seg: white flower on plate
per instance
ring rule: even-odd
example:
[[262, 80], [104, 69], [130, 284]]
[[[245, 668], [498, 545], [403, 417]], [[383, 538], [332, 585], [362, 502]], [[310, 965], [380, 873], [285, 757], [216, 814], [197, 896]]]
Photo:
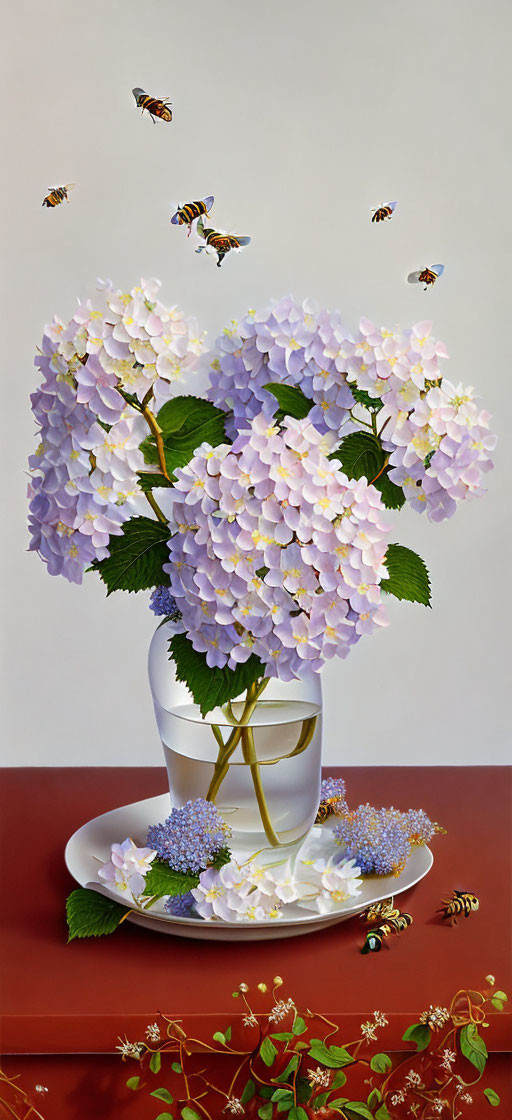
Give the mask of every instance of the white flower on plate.
[[291, 903], [302, 897], [308, 890], [307, 886], [301, 883], [296, 877], [290, 859], [284, 862], [263, 866], [252, 863], [246, 866], [249, 880], [257, 889], [261, 895], [265, 895], [276, 900], [277, 905]]
[[157, 853], [149, 847], [141, 848], [137, 847], [131, 838], [127, 838], [122, 844], [113, 843], [111, 847], [111, 858], [98, 870], [98, 876], [108, 884], [120, 891], [135, 898], [139, 897], [143, 892], [145, 887], [145, 878]]
[[200, 873], [197, 887], [191, 889], [191, 893], [195, 901], [195, 908], [198, 914], [205, 920], [221, 919], [227, 921], [236, 921], [247, 897], [254, 888], [247, 876], [247, 870], [234, 859], [219, 869], [210, 868]]
[[362, 887], [362, 880], [360, 876], [360, 869], [354, 860], [343, 860], [336, 862], [334, 856], [327, 860], [323, 858], [312, 861], [301, 861], [302, 873], [297, 869], [297, 875], [302, 874], [304, 883], [309, 885], [310, 889], [309, 897], [302, 897], [298, 904], [303, 908], [316, 910], [321, 914], [326, 914], [334, 911], [344, 902], [351, 898], [356, 897]]

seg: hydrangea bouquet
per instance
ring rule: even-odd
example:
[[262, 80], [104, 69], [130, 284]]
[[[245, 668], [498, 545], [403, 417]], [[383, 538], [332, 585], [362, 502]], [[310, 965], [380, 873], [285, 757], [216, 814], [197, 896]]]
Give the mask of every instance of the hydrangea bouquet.
[[[481, 495], [495, 440], [471, 390], [449, 382], [440, 366], [449, 355], [424, 321], [406, 330], [380, 329], [364, 318], [356, 332], [346, 330], [339, 315], [287, 297], [230, 325], [209, 354], [196, 322], [160, 302], [158, 282], [144, 282], [126, 294], [104, 282], [96, 299], [80, 303], [69, 325], [56, 319], [47, 327], [35, 362], [42, 377], [31, 403], [40, 431], [40, 444], [30, 460], [30, 547], [38, 552], [50, 573], [80, 584], [84, 571], [97, 571], [108, 590], [151, 591], [153, 612], [172, 622], [169, 653], [203, 717], [220, 706], [233, 726], [227, 740], [213, 722], [218, 752], [207, 796], [214, 801], [240, 743], [270, 843], [277, 842], [268, 816], [250, 721], [268, 681], [294, 682], [306, 672], [318, 674], [327, 659], [347, 656], [351, 646], [386, 621], [384, 602], [387, 594], [429, 605], [431, 584], [423, 560], [408, 548], [388, 542], [389, 512], [408, 504], [435, 522], [453, 515], [459, 502]], [[178, 395], [177, 386], [207, 363], [210, 373], [206, 397]], [[294, 753], [306, 751], [315, 727], [305, 720]], [[231, 702], [244, 694], [241, 712], [236, 718]]]

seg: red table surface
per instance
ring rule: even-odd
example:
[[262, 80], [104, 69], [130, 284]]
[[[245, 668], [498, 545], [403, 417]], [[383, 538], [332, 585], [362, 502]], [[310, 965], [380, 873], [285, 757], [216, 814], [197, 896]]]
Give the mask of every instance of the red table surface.
[[[435, 768], [343, 768], [350, 804], [366, 801], [403, 808], [422, 807], [449, 832], [433, 840], [434, 866], [426, 878], [400, 898], [400, 906], [413, 914], [413, 926], [378, 954], [360, 955], [364, 929], [359, 918], [299, 938], [245, 943], [214, 943], [168, 936], [126, 924], [111, 937], [66, 943], [64, 900], [75, 885], [63, 863], [66, 839], [87, 820], [110, 809], [166, 791], [166, 771], [154, 768], [7, 769], [2, 772], [2, 897], [4, 917], [0, 948], [3, 976], [1, 1051], [5, 1054], [109, 1053], [114, 1049], [119, 1034], [138, 1039], [159, 1011], [180, 1019], [194, 1036], [208, 1037], [228, 1015], [232, 1022], [242, 1010], [230, 994], [242, 980], [252, 987], [279, 974], [284, 978], [283, 994], [292, 995], [298, 1005], [322, 1012], [355, 1038], [360, 1022], [379, 1008], [390, 1021], [382, 1040], [384, 1048], [402, 1047], [401, 1034], [430, 1003], [447, 1005], [457, 989], [486, 987], [485, 976], [492, 972], [499, 987], [512, 996], [511, 911], [511, 767]], [[454, 887], [475, 892], [480, 900], [480, 910], [453, 928], [441, 922], [435, 910]], [[489, 1041], [494, 1050], [512, 1050], [512, 1014], [503, 1011], [494, 1021]]]

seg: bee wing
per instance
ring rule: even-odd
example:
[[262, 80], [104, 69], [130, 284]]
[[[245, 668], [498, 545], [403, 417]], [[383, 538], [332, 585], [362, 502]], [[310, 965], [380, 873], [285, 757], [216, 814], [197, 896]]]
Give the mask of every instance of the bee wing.
[[394, 211], [397, 205], [397, 203], [395, 200], [394, 202], [390, 202], [387, 204], [388, 208]]
[[421, 273], [425, 270], [421, 269], [410, 273], [407, 278], [407, 283], [418, 283]]
[[247, 246], [251, 241], [251, 237], [245, 236], [236, 236], [236, 239], [240, 247], [245, 246]]
[[204, 223], [202, 217], [203, 216], [200, 216], [196, 224], [196, 231], [202, 238], [204, 235]]
[[443, 274], [445, 266], [442, 264], [438, 264], [431, 266], [431, 271], [433, 272], [439, 277]]
[[179, 224], [178, 212], [180, 208], [180, 204], [171, 203], [173, 213], [170, 220], [172, 224]]
[[140, 87], [136, 87], [132, 89], [132, 93], [136, 101], [138, 100], [138, 99], [141, 95], [145, 96], [145, 91]]
[[208, 196], [202, 200], [208, 212], [210, 210], [213, 205], [214, 201], [214, 196]]
[[74, 189], [76, 185], [75, 183], [69, 183], [65, 185], [65, 189], [69, 191], [70, 190]]

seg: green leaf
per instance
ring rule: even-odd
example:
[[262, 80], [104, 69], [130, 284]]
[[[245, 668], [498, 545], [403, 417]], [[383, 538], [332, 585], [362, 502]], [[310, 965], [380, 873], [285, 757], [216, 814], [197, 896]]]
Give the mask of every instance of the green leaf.
[[300, 1106], [295, 1106], [290, 1110], [289, 1115], [289, 1120], [308, 1120], [308, 1115], [304, 1109]]
[[164, 1101], [169, 1104], [173, 1103], [173, 1098], [170, 1092], [165, 1088], [159, 1088], [153, 1091], [152, 1091], [150, 1095], [156, 1098]]
[[381, 590], [393, 595], [398, 599], [421, 603], [426, 606], [431, 606], [429, 575], [424, 561], [413, 551], [396, 543], [388, 546], [384, 561], [389, 573], [389, 579], [381, 581]]
[[270, 1102], [258, 1108], [258, 1117], [262, 1120], [272, 1120], [273, 1112], [273, 1104]]
[[343, 1086], [346, 1082], [347, 1078], [344, 1072], [340, 1068], [335, 1074], [331, 1083], [330, 1091]]
[[352, 383], [348, 383], [355, 401], [371, 411], [378, 412], [383, 406], [382, 400], [373, 397], [365, 390], [359, 389]]
[[330, 454], [330, 459], [338, 459], [347, 478], [358, 479], [364, 476], [370, 483], [383, 468], [386, 458], [379, 439], [370, 432], [355, 431], [346, 436], [341, 442], [338, 448]]
[[131, 1090], [135, 1091], [139, 1088], [140, 1082], [140, 1076], [134, 1076], [129, 1078], [126, 1082], [126, 1086]]
[[277, 1049], [272, 1042], [269, 1037], [265, 1037], [261, 1044], [260, 1051], [260, 1055], [265, 1065], [269, 1067], [272, 1065], [278, 1052]]
[[256, 1089], [255, 1084], [253, 1080], [249, 1078], [244, 1088], [240, 1099], [242, 1104], [246, 1104], [254, 1097]]
[[369, 1110], [366, 1103], [357, 1101], [355, 1102], [349, 1101], [346, 1105], [346, 1110], [349, 1116], [358, 1116], [363, 1117], [367, 1120], [374, 1120], [372, 1113]]
[[499, 1011], [503, 1010], [504, 1005], [503, 1001], [500, 1000], [495, 997], [493, 997], [491, 1001], [492, 1006]]
[[427, 454], [424, 459], [424, 466], [427, 470], [428, 469], [431, 463], [433, 457], [436, 452], [437, 448], [432, 448]]
[[301, 1016], [297, 1016], [294, 1021], [292, 1028], [293, 1033], [296, 1037], [302, 1034], [307, 1030], [307, 1028], [305, 1021]]
[[78, 888], [69, 895], [66, 902], [66, 914], [69, 933], [68, 942], [76, 938], [96, 937], [109, 934], [115, 931], [124, 917], [131, 910], [119, 903], [89, 888]]
[[294, 1037], [292, 1032], [280, 1032], [271, 1034], [270, 1038], [280, 1041], [292, 1041]]
[[271, 1098], [270, 1097], [271, 1101], [275, 1103], [287, 1098], [291, 1097], [293, 1104], [293, 1095], [289, 1089], [279, 1088], [273, 1091]]
[[339, 1068], [351, 1063], [355, 1060], [346, 1049], [333, 1045], [328, 1047], [323, 1040], [317, 1039], [311, 1040], [311, 1047], [309, 1051], [309, 1056], [329, 1068]]
[[224, 1045], [226, 1044], [226, 1038], [225, 1036], [222, 1032], [218, 1031], [213, 1034], [213, 1040], [217, 1041]]
[[284, 416], [288, 416], [298, 419], [302, 419], [306, 417], [314, 404], [314, 401], [306, 397], [304, 393], [298, 388], [286, 384], [269, 382], [262, 387], [275, 397], [279, 405], [279, 409], [276, 418], [281, 420]]
[[408, 1027], [402, 1037], [403, 1041], [412, 1041], [416, 1043], [417, 1049], [418, 1052], [426, 1049], [429, 1044], [431, 1036], [430, 1028], [425, 1024], [418, 1023]]
[[341, 1111], [350, 1099], [346, 1098], [337, 1098], [334, 1100], [329, 1102], [329, 1109], [336, 1111]]
[[172, 1071], [178, 1074], [179, 1074], [183, 1073], [181, 1064], [177, 1062], [172, 1062], [171, 1067]]
[[161, 1067], [161, 1055], [159, 1051], [155, 1051], [157, 1052], [152, 1053], [149, 1063], [149, 1067], [152, 1072], [156, 1074], [160, 1071]]
[[[231, 850], [227, 847], [223, 847], [219, 851], [215, 857], [211, 866], [216, 869], [219, 869], [223, 866], [231, 861], [232, 855]], [[229, 1036], [226, 1034], [227, 1038]]]
[[[172, 1114], [166, 1111], [166, 1112], [159, 1113], [157, 1117], [156, 1116], [156, 1120], [173, 1120]], [[200, 1120], [199, 1116], [196, 1120]], [[194, 1113], [194, 1116], [198, 1115]]]
[[508, 1002], [508, 998], [505, 992], [501, 991], [496, 991], [494, 994], [494, 998], [496, 998], [504, 1002]]
[[392, 1062], [389, 1056], [384, 1053], [379, 1053], [371, 1057], [370, 1066], [373, 1071], [380, 1073], [384, 1073], [392, 1067]]
[[331, 1091], [330, 1089], [322, 1093], [315, 1095], [314, 1102], [314, 1106], [317, 1110], [325, 1106]]
[[171, 487], [173, 484], [172, 480], [169, 480], [162, 474], [145, 471], [138, 472], [138, 480], [141, 490], [145, 493], [155, 488], [162, 487]]
[[374, 1108], [382, 1099], [382, 1094], [377, 1088], [373, 1088], [367, 1098], [367, 1103], [369, 1108]]
[[470, 1023], [460, 1029], [460, 1048], [463, 1055], [473, 1064], [481, 1075], [484, 1070], [488, 1054], [485, 1042], [479, 1034], [475, 1023]]
[[[224, 425], [226, 413], [206, 400], [191, 396], [181, 396], [166, 402], [157, 414], [156, 420], [161, 430], [167, 471], [171, 477], [176, 468], [185, 466], [189, 462], [197, 448], [205, 442], [213, 447], [229, 442], [226, 436]], [[155, 437], [151, 435], [146, 438], [140, 446], [146, 463], [158, 464], [159, 460]]]
[[484, 1095], [493, 1107], [497, 1107], [500, 1103], [500, 1098], [498, 1094], [491, 1088], [487, 1088], [483, 1090]]
[[375, 1115], [375, 1120], [391, 1120], [390, 1114], [384, 1102], [378, 1110]]
[[[187, 1106], [181, 1109], [181, 1115], [184, 1120], [201, 1120], [201, 1118], [197, 1112], [193, 1109]], [[159, 1118], [156, 1119], [159, 1120]]]
[[400, 509], [404, 504], [406, 499], [402, 488], [390, 480], [389, 475], [389, 469], [387, 468], [372, 484], [379, 490], [384, 506], [389, 509]]
[[274, 1081], [279, 1082], [284, 1082], [288, 1080], [289, 1076], [297, 1067], [299, 1063], [300, 1059], [298, 1054], [294, 1054], [288, 1063], [285, 1068], [279, 1075], [274, 1078]]
[[163, 570], [163, 564], [169, 561], [167, 542], [170, 536], [170, 528], [158, 520], [145, 517], [137, 517], [125, 522], [121, 536], [110, 536], [109, 545], [110, 554], [106, 559], [92, 562], [91, 569], [98, 571], [102, 580], [107, 585], [107, 596], [117, 590], [138, 591], [161, 585], [169, 585], [169, 577]]
[[186, 893], [197, 885], [199, 879], [198, 875], [189, 874], [171, 869], [168, 864], [162, 861], [154, 860], [146, 876], [144, 892], [144, 896], [160, 898], [167, 895], [172, 896], [181, 895]]
[[236, 671], [229, 668], [210, 668], [206, 661], [206, 654], [196, 652], [185, 634], [174, 634], [169, 644], [170, 654], [176, 664], [176, 679], [185, 683], [199, 707], [203, 716], [213, 709], [239, 696], [252, 684], [264, 676], [264, 666], [253, 653], [246, 662], [238, 665]]

